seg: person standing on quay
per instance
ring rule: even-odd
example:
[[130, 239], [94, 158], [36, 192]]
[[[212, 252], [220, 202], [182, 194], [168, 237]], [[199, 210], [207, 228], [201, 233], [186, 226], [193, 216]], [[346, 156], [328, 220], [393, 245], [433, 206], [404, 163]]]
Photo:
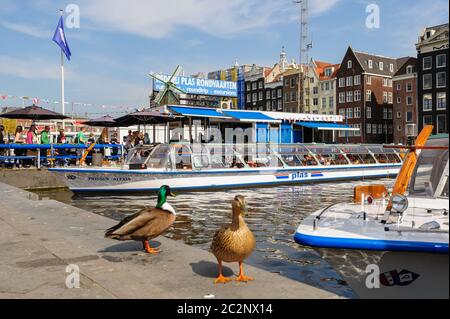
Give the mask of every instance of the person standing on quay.
[[50, 144], [50, 128], [49, 126], [45, 126], [44, 130], [41, 133], [41, 144]]
[[[26, 140], [22, 135], [23, 131], [23, 127], [19, 125], [19, 126], [16, 127], [14, 143], [17, 144], [25, 144]], [[26, 150], [22, 149], [15, 149], [14, 152], [15, 156], [19, 157], [20, 156], [25, 156], [26, 154]], [[23, 160], [21, 159], [17, 160], [16, 158], [15, 163], [19, 168], [22, 167]]]

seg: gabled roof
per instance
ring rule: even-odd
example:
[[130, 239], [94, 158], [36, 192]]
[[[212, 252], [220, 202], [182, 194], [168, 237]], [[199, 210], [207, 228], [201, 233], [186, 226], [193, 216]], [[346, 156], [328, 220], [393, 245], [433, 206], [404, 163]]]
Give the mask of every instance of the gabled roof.
[[[370, 73], [382, 76], [390, 77], [394, 76], [398, 69], [398, 63], [397, 59], [387, 57], [378, 55], [371, 54], [363, 52], [360, 52], [352, 50], [359, 62], [361, 66], [366, 73]], [[372, 62], [372, 68], [369, 68], [369, 63], [370, 59]], [[380, 69], [380, 64], [383, 63], [383, 70]], [[391, 63], [393, 66], [393, 70], [391, 71], [390, 67]]]
[[[316, 69], [315, 68], [316, 73], [319, 77], [319, 80], [323, 81], [324, 80], [329, 80], [335, 77], [336, 77], [338, 70], [339, 72], [340, 64], [334, 64], [326, 62], [319, 61], [315, 61]], [[325, 74], [325, 70], [329, 68], [334, 68], [334, 70], [331, 76], [326, 76]]]
[[404, 57], [397, 60], [398, 65], [398, 69], [395, 75], [395, 76], [399, 76], [404, 75], [407, 73], [407, 69], [408, 65], [411, 65], [413, 68], [413, 73], [417, 72], [417, 66], [416, 68], [417, 62], [417, 58], [413, 57]]

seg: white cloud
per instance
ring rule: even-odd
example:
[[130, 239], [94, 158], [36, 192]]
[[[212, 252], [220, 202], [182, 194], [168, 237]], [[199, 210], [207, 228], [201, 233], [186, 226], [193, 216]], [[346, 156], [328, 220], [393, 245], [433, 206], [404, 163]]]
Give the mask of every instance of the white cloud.
[[341, 0], [311, 0], [309, 1], [310, 11], [312, 15], [319, 15], [328, 11], [337, 5]]
[[45, 30], [33, 25], [22, 24], [7, 22], [2, 22], [1, 25], [5, 28], [31, 36], [39, 38], [48, 38], [52, 36], [51, 32], [47, 30]]
[[[150, 38], [165, 38], [171, 34], [179, 28], [190, 28], [220, 37], [227, 37], [246, 32], [260, 32], [274, 24], [289, 19], [295, 7], [291, 1], [279, 0], [266, 1], [256, 0], [222, 0], [218, 1], [204, 0], [131, 0], [127, 1], [119, 0], [105, 0], [89, 1], [83, 0], [80, 4], [82, 18], [87, 18], [93, 27], [101, 30], [131, 33]], [[310, 4], [312, 13], [316, 15], [326, 12], [336, 5], [341, 0], [312, 0]]]
[[12, 57], [4, 55], [0, 55], [0, 74], [28, 79], [57, 79], [60, 77], [59, 73], [58, 62], [51, 63], [51, 62], [42, 59], [36, 58], [20, 58]]

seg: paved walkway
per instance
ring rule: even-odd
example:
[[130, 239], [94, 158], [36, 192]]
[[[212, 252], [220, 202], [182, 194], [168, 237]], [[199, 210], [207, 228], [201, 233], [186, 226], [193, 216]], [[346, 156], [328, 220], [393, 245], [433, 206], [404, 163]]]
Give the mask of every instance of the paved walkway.
[[[117, 242], [103, 238], [104, 230], [114, 225], [115, 221], [53, 200], [39, 200], [35, 195], [0, 182], [0, 298], [177, 298], [184, 299], [212, 297], [228, 299], [253, 298], [261, 299], [274, 298], [339, 298], [335, 294], [250, 266], [246, 266], [247, 275], [255, 277], [256, 281], [246, 284], [234, 282], [224, 285], [214, 285], [213, 280], [217, 273], [216, 261], [211, 253], [163, 237], [157, 238], [153, 245], [160, 244], [162, 252], [156, 256], [150, 256], [141, 252], [141, 243], [129, 242]], [[79, 267], [81, 275], [81, 287], [77, 289], [67, 289], [66, 284], [66, 266], [73, 263]], [[237, 272], [237, 265], [229, 264], [224, 275], [230, 275]]]

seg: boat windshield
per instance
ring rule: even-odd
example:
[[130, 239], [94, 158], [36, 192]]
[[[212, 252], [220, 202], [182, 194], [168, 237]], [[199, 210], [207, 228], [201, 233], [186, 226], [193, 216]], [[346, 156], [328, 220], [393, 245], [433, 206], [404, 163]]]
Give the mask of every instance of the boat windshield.
[[368, 148], [364, 146], [354, 145], [343, 145], [345, 146], [341, 146], [342, 151], [346, 153], [349, 160], [351, 164], [376, 164], [377, 162], [374, 156], [370, 153]]
[[167, 145], [160, 145], [155, 147], [146, 161], [147, 167], [152, 168], [172, 168], [171, 166], [170, 151], [170, 147]]
[[[448, 178], [449, 172], [449, 150], [422, 150], [412, 178], [409, 189], [410, 193], [417, 196], [434, 197], [442, 197], [449, 198], [449, 182]], [[448, 146], [448, 139], [446, 143], [436, 144], [431, 141], [431, 143], [427, 143], [428, 146], [433, 145], [444, 145]]]

